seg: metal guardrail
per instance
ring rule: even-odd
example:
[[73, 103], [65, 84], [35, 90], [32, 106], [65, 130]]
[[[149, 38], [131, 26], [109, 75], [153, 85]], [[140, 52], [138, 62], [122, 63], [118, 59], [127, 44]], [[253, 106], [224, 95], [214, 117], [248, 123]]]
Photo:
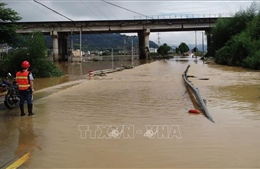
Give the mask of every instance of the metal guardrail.
[[134, 16], [134, 20], [138, 20], [151, 19], [179, 19], [192, 18], [190, 19], [195, 18], [193, 19], [198, 18], [217, 18], [232, 17], [230, 14], [174, 14], [170, 15], [159, 15], [145, 16], [147, 17], [141, 16]]
[[188, 87], [190, 87], [190, 88], [194, 94], [199, 104], [200, 108], [204, 111], [205, 115], [210, 121], [214, 122], [214, 121], [207, 109], [207, 108], [204, 101], [201, 97], [199, 92], [197, 88], [195, 88], [193, 84], [187, 79], [187, 72], [190, 66], [189, 64], [185, 71], [183, 75], [182, 75], [184, 80]]
[[[92, 77], [93, 76], [104, 76], [109, 73], [113, 73], [119, 71], [121, 71], [125, 69], [131, 69], [135, 67], [133, 66], [119, 66], [121, 67], [117, 67], [112, 69], [107, 69], [97, 70], [93, 71]], [[90, 75], [89, 73], [88, 75]]]

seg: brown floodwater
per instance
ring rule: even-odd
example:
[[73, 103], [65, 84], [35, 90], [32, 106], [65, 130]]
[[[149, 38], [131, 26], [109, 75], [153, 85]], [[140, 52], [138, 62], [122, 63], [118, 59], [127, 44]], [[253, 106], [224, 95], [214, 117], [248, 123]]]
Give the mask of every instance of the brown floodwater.
[[[112, 63], [106, 62], [90, 62], [78, 64], [67, 63], [60, 65], [67, 75], [59, 78], [36, 79], [35, 83], [38, 90], [34, 95], [34, 111], [36, 115], [32, 117], [20, 117], [18, 108], [7, 110], [0, 104], [0, 166], [7, 166], [26, 153], [30, 153], [30, 158], [22, 165], [26, 168], [260, 168], [260, 162], [260, 108], [259, 104], [260, 94], [260, 72], [233, 67], [223, 66], [212, 64], [204, 64], [199, 60], [179, 58], [169, 60], [164, 60], [143, 64], [138, 63], [137, 67], [101, 76], [90, 77], [86, 76], [89, 70], [108, 69]], [[187, 74], [195, 76], [189, 79], [199, 90], [201, 95], [206, 101], [208, 110], [215, 122], [211, 122], [202, 114], [189, 114], [188, 109], [194, 109], [194, 103], [191, 99], [183, 80], [182, 75], [188, 65], [191, 65]], [[208, 80], [199, 80], [202, 78], [208, 78]]]

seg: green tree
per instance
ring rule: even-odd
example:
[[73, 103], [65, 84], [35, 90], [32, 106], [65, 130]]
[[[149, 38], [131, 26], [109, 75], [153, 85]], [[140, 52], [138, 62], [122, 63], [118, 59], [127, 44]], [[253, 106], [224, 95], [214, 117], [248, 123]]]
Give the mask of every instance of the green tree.
[[169, 46], [165, 43], [163, 45], [158, 48], [157, 53], [163, 56], [169, 55], [168, 54], [169, 50], [170, 52], [171, 47]]
[[175, 52], [178, 54], [180, 51], [178, 47], [176, 47]]
[[244, 61], [243, 66], [247, 68], [255, 69], [256, 70], [260, 70], [260, 50], [256, 51], [252, 56], [247, 57]]
[[194, 53], [198, 52], [198, 48], [196, 47], [195, 46], [192, 50], [193, 54]]
[[40, 32], [34, 32], [28, 36], [23, 38], [23, 41], [21, 41], [21, 45], [20, 49], [16, 50], [5, 57], [4, 57], [3, 61], [0, 66], [1, 66], [2, 71], [0, 76], [5, 76], [7, 72], [12, 72], [10, 73], [15, 74], [21, 68], [20, 66], [22, 62], [22, 61], [27, 60], [31, 63], [30, 69], [36, 77], [45, 77], [60, 76], [63, 74], [61, 70], [55, 66], [53, 62], [48, 58], [47, 53], [47, 49], [45, 44], [45, 40], [43, 34]]
[[[233, 36], [226, 42], [224, 46], [217, 50], [216, 49], [215, 59], [216, 63], [220, 64], [224, 64], [232, 66], [242, 66], [247, 68], [256, 69], [260, 69], [259, 62], [260, 64], [260, 51], [259, 53], [260, 45], [260, 12], [257, 13], [259, 14], [254, 14], [255, 16], [250, 20], [252, 21], [243, 21], [247, 23], [246, 24], [246, 28], [244, 29], [240, 32]], [[240, 23], [241, 25], [245, 24], [245, 23]]]
[[182, 53], [180, 54], [184, 54], [184, 53], [189, 51], [190, 50], [186, 43], [182, 42], [179, 46], [180, 47], [178, 47], [180, 52]]
[[212, 43], [209, 49], [209, 53], [207, 55], [215, 56], [215, 51], [216, 51], [225, 46], [226, 43], [234, 36], [247, 29], [247, 25], [252, 21], [256, 14], [257, 8], [257, 4], [253, 2], [250, 7], [246, 10], [237, 12], [232, 18], [222, 18], [218, 19], [211, 31], [212, 37]]
[[[17, 12], [9, 8], [4, 7], [8, 4], [4, 3], [0, 3], [0, 39], [0, 44], [2, 43], [6, 43], [10, 44], [15, 43], [16, 39], [17, 36], [16, 31], [18, 27], [14, 24], [9, 24], [11, 22], [12, 23], [20, 20], [21, 19], [22, 19], [18, 14]], [[8, 24], [4, 24], [7, 23], [9, 23]]]

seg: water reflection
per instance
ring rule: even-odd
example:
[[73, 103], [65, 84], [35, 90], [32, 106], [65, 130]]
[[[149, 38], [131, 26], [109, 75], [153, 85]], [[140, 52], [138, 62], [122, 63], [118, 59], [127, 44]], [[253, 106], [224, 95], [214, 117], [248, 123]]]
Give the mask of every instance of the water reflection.
[[[28, 154], [28, 158], [30, 158], [33, 153], [36, 146], [37, 141], [36, 140], [37, 137], [34, 132], [33, 127], [33, 118], [29, 117], [30, 118], [20, 118], [18, 123], [19, 123], [18, 129], [19, 133], [18, 145], [15, 152], [16, 156], [20, 158], [20, 157], [25, 155]], [[30, 160], [28, 159], [23, 165], [28, 168]]]
[[[17, 146], [17, 135], [15, 122], [13, 122], [14, 118], [9, 116], [2, 111], [1, 110], [0, 126], [0, 157], [1, 155], [0, 162], [0, 166], [2, 166], [12, 159], [16, 157], [14, 157], [14, 152]], [[2, 114], [3, 112], [4, 114], [4, 115]]]
[[[61, 77], [41, 78], [36, 78], [35, 81], [35, 87], [38, 91], [44, 88], [53, 86], [67, 82], [83, 79], [89, 72], [91, 70], [95, 71], [98, 70], [108, 69], [112, 69], [112, 62], [110, 61], [99, 61], [95, 62], [64, 62], [56, 63], [56, 67], [57, 66], [63, 71], [65, 75]], [[126, 63], [122, 61], [114, 61], [113, 63], [113, 67], [115, 68], [123, 66], [131, 66], [132, 62], [131, 61], [127, 61]], [[144, 64], [152, 61], [143, 61], [135, 60], [133, 63], [134, 66], [137, 66], [141, 64]]]
[[[37, 137], [34, 131], [33, 120], [33, 118], [25, 116], [22, 119], [19, 115], [19, 109], [15, 109], [11, 111], [7, 111], [5, 115], [1, 114], [0, 125], [0, 157], [1, 155], [0, 161], [0, 165], [1, 167], [5, 166], [6, 167], [17, 160], [18, 159], [27, 154], [28, 154], [28, 158], [32, 155], [34, 151], [37, 146]], [[23, 166], [28, 167], [30, 162], [30, 160], [29, 159], [23, 165]]]
[[[226, 109], [222, 112], [229, 112], [230, 114], [237, 113], [242, 113], [245, 118], [253, 119], [255, 120], [260, 119], [260, 107], [258, 103], [260, 94], [259, 82], [260, 78], [259, 75], [259, 71], [247, 70], [242, 68], [236, 67], [223, 66], [214, 64], [211, 64], [198, 67], [197, 65], [192, 65], [189, 72], [197, 77], [193, 78], [190, 78], [193, 83], [198, 86], [200, 90], [205, 96], [208, 100], [208, 106], [210, 105], [214, 109]], [[198, 80], [202, 77], [204, 78], [206, 77], [210, 79], [206, 81]], [[232, 122], [237, 123], [234, 119], [228, 123]]]
[[[43, 93], [40, 99], [35, 99], [35, 107], [36, 115], [29, 122], [27, 116], [24, 121], [18, 115], [20, 110], [12, 110], [13, 117], [11, 121], [16, 125], [23, 128], [8, 127], [4, 120], [5, 114], [1, 114], [0, 124], [4, 124], [4, 128], [8, 128], [10, 135], [2, 133], [10, 139], [0, 143], [1, 148], [7, 146], [9, 147], [8, 151], [22, 153], [24, 150], [34, 152], [28, 168], [128, 168], [145, 168], [149, 167], [156, 168], [209, 168], [213, 166], [217, 168], [233, 168], [260, 167], [258, 146], [260, 148], [259, 118], [250, 114], [258, 111], [259, 79], [256, 72], [227, 71], [218, 66], [205, 64], [201, 61], [187, 60], [182, 61], [173, 59], [157, 61], [120, 72], [110, 74], [106, 76], [89, 79], [85, 77], [89, 70], [107, 69], [111, 67], [110, 62], [106, 63], [98, 62], [74, 64], [66, 63], [60, 65], [66, 71], [66, 76], [58, 78], [49, 78], [43, 79], [42, 86], [53, 85], [69, 81], [71, 85], [76, 84], [71, 82], [81, 79], [77, 86], [64, 88], [57, 91], [51, 91], [47, 98]], [[142, 134], [134, 133], [134, 139], [98, 139], [80, 138], [78, 125], [96, 126], [101, 125], [132, 125]], [[188, 110], [195, 107], [183, 83], [182, 75], [188, 64], [192, 65], [188, 74], [196, 76], [190, 79], [194, 85], [200, 89], [201, 96], [207, 100], [207, 107], [216, 123], [212, 123], [201, 114], [197, 115], [189, 114]], [[181, 139], [150, 139], [144, 136], [146, 125], [176, 125], [180, 126]], [[10, 159], [0, 148], [1, 154], [6, 159]], [[40, 144], [41, 149], [35, 148], [36, 143]], [[205, 81], [199, 79], [204, 77], [210, 78]], [[12, 143], [12, 138], [17, 138], [17, 142]], [[49, 88], [40, 93], [50, 92]], [[240, 83], [242, 79], [247, 81]], [[29, 136], [27, 141], [25, 135]], [[104, 65], [100, 67], [96, 64]]]
[[[106, 69], [111, 69], [116, 68], [122, 66], [131, 66], [132, 64], [132, 62], [130, 61], [122, 62], [124, 61], [115, 61], [114, 60], [113, 65], [111, 61], [98, 61], [94, 62], [65, 62], [57, 63], [57, 66], [61, 68], [65, 74], [72, 75], [77, 75], [81, 76], [87, 74], [89, 70], [94, 70], [92, 71]], [[143, 61], [135, 60], [133, 63], [133, 66], [137, 66], [141, 64], [143, 64], [147, 61]]]
[[218, 90], [222, 92], [220, 93], [225, 93], [225, 97], [223, 97], [221, 98], [227, 100], [227, 102], [234, 102], [228, 106], [230, 108], [242, 110], [246, 113], [247, 112], [251, 112], [257, 115], [260, 115], [260, 107], [259, 103], [260, 95], [260, 86], [255, 84], [253, 85], [234, 85], [236, 86], [230, 85], [232, 86], [219, 87]]

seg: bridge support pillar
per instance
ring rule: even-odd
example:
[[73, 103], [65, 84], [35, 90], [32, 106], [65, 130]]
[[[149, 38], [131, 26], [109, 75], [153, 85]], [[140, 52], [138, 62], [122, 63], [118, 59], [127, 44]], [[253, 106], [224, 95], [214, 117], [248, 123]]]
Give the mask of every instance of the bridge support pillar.
[[63, 33], [64, 34], [61, 34], [59, 33], [58, 43], [59, 47], [58, 49], [60, 58], [58, 59], [64, 60], [68, 59], [67, 56], [67, 39], [68, 35]]
[[139, 46], [140, 60], [149, 59], [148, 56], [149, 58], [149, 41], [150, 29], [144, 29], [143, 31], [138, 33], [139, 41]]
[[58, 36], [58, 32], [56, 31], [52, 31], [51, 34], [53, 42], [53, 54], [52, 55], [54, 63], [55, 62], [59, 60], [59, 49]]

